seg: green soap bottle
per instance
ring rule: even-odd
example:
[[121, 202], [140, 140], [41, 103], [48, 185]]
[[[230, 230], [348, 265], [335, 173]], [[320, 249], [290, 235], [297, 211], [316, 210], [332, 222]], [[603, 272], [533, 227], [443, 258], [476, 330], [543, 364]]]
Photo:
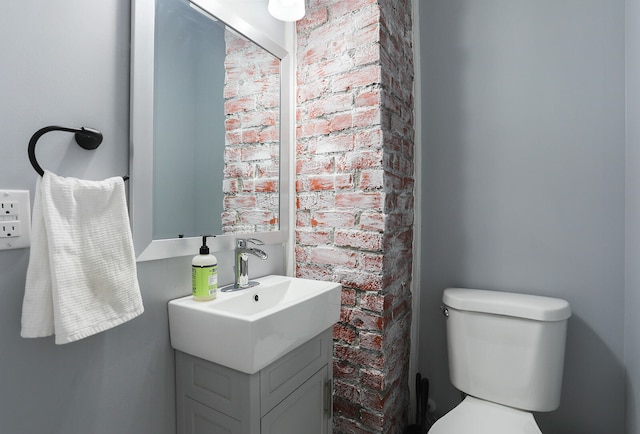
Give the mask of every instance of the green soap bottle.
[[209, 248], [206, 244], [207, 235], [202, 236], [202, 245], [200, 249], [199, 254], [194, 257], [192, 261], [192, 294], [195, 301], [208, 301], [216, 298], [218, 289], [217, 274], [217, 259], [214, 255], [210, 254]]

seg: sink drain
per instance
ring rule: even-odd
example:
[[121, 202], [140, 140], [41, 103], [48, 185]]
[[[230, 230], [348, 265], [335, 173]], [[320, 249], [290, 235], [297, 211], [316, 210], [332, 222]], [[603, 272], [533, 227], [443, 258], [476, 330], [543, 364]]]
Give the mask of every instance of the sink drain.
[[259, 296], [260, 295], [256, 294], [254, 296], [254, 301], [257, 302], [259, 301]]

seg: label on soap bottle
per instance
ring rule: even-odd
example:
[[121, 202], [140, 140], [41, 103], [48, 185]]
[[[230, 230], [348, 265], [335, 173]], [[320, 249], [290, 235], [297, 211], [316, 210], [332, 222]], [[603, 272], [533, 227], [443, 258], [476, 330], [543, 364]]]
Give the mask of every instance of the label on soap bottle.
[[192, 295], [197, 298], [215, 299], [217, 293], [217, 265], [211, 266], [194, 266], [192, 268]]

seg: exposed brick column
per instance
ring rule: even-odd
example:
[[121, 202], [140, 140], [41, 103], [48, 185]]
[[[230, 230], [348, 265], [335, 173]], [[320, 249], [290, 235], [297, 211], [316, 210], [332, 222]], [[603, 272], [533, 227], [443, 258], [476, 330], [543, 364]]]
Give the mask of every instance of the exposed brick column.
[[296, 271], [298, 276], [337, 281], [343, 285], [341, 321], [334, 328], [335, 419], [334, 433], [401, 433], [407, 421], [409, 341], [410, 327], [413, 208], [413, 65], [411, 23], [411, 5], [409, 0], [308, 0], [306, 18], [298, 22], [298, 62]]

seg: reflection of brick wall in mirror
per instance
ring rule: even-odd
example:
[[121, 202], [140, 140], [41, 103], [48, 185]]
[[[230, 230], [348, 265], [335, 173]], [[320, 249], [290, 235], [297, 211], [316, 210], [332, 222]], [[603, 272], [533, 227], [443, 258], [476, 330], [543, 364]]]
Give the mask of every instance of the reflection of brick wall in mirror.
[[279, 173], [280, 85], [280, 61], [257, 45], [227, 28], [225, 32], [226, 49], [225, 68], [225, 123], [226, 135], [224, 179], [224, 211], [222, 215], [223, 233], [246, 233], [279, 230]]

